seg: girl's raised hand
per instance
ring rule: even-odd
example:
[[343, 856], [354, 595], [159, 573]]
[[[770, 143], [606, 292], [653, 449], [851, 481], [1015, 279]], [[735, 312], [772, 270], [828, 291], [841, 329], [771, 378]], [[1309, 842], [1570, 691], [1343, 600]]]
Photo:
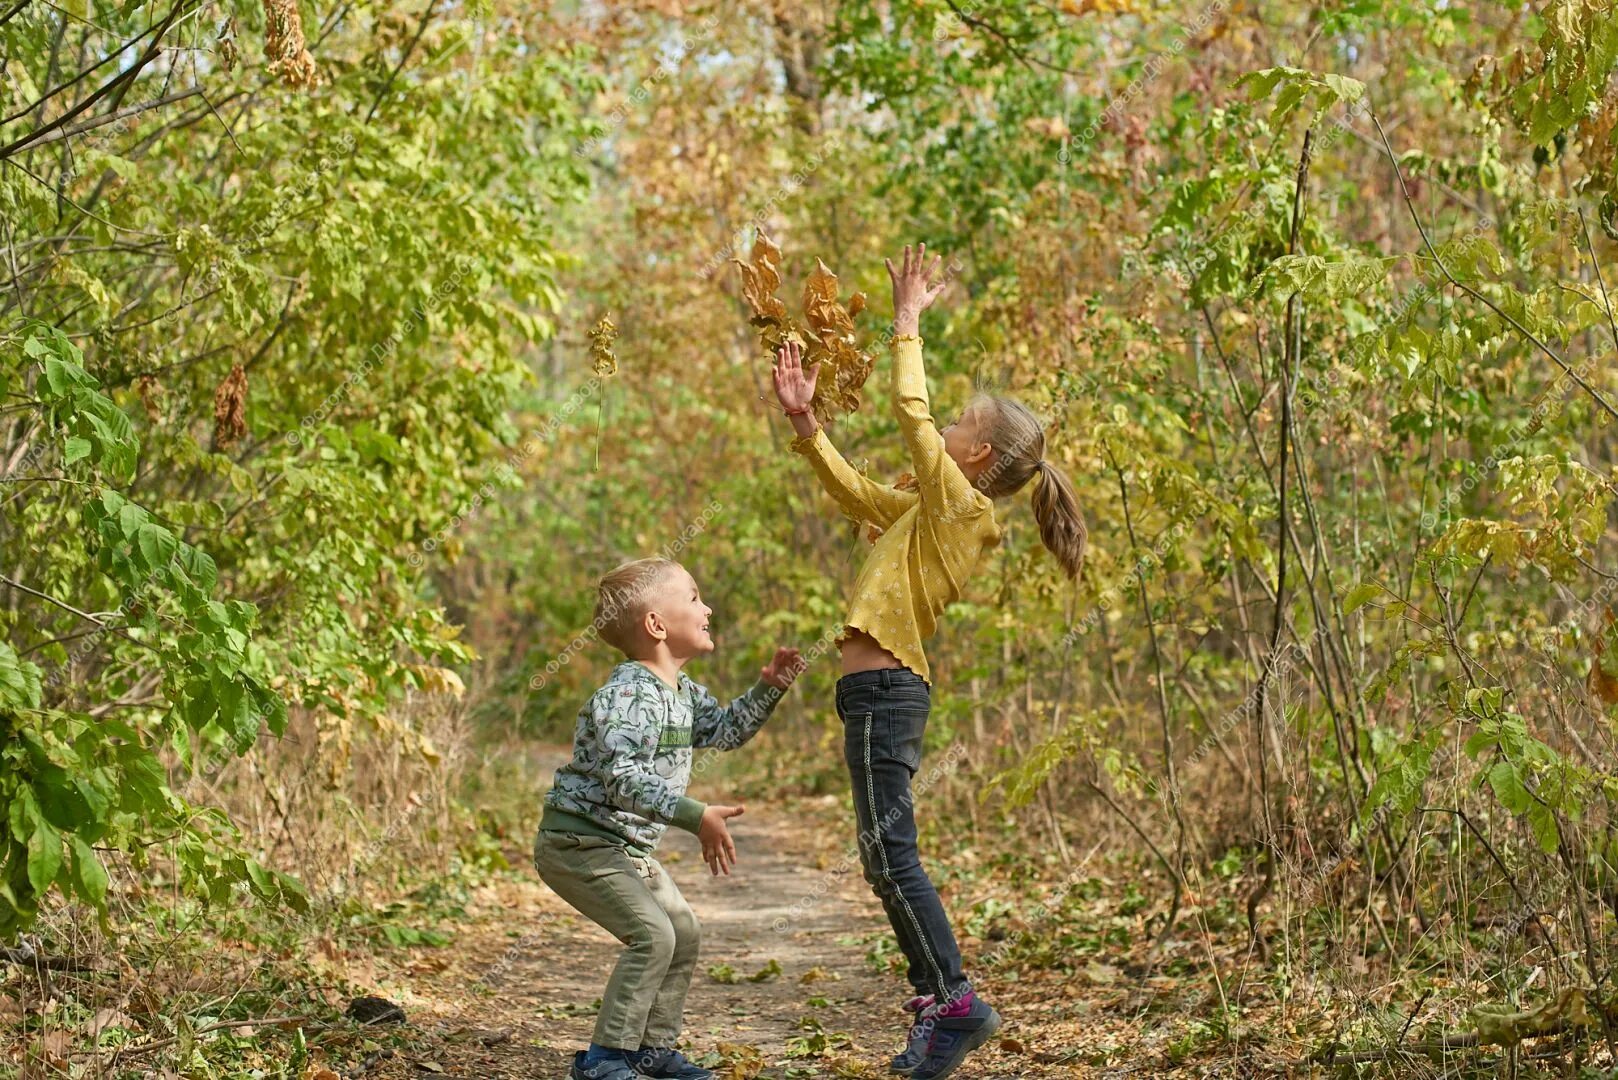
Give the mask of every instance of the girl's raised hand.
[[803, 413], [810, 409], [816, 386], [817, 370], [812, 370], [806, 373], [802, 365], [802, 345], [793, 341], [788, 341], [780, 348], [772, 371], [775, 390], [780, 404], [788, 413]]
[[910, 244], [904, 247], [900, 269], [896, 269], [891, 259], [885, 259], [892, 286], [896, 326], [899, 333], [913, 333], [921, 312], [927, 308], [948, 285], [948, 277], [934, 279], [943, 261], [937, 255], [928, 266], [925, 243], [918, 245], [913, 254]]

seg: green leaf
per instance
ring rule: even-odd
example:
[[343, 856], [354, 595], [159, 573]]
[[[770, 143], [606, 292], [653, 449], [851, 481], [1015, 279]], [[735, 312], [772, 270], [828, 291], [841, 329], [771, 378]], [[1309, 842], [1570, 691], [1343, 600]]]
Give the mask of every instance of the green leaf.
[[262, 864], [250, 858], [245, 860], [245, 868], [248, 879], [255, 894], [266, 900], [274, 900], [279, 891], [269, 871]]
[[64, 442], [64, 464], [71, 464], [88, 456], [93, 448], [90, 441], [78, 436], [71, 436]]
[[145, 522], [137, 526], [134, 538], [136, 551], [140, 554], [143, 565], [149, 571], [154, 571], [164, 566], [173, 558], [179, 547], [179, 540], [167, 529], [154, 523]]
[[37, 665], [21, 659], [11, 644], [0, 641], [0, 705], [15, 710], [35, 710], [41, 707], [41, 671]]
[[74, 835], [71, 841], [73, 856], [73, 881], [79, 897], [99, 909], [104, 910], [109, 880], [105, 868], [92, 848], [80, 836]]
[[1343, 602], [1343, 611], [1345, 615], [1351, 613], [1362, 607], [1371, 600], [1381, 595], [1385, 591], [1380, 584], [1372, 582], [1364, 582], [1356, 586], [1347, 593]]
[[1487, 775], [1488, 781], [1493, 789], [1497, 798], [1505, 808], [1513, 813], [1524, 813], [1534, 804], [1532, 798], [1526, 789], [1514, 763], [1508, 760], [1500, 760], [1491, 767]]
[[57, 830], [41, 820], [36, 822], [35, 828], [28, 838], [27, 877], [36, 894], [44, 894], [54, 882], [63, 865], [63, 847], [61, 837]]
[[1547, 854], [1555, 854], [1559, 846], [1559, 831], [1554, 813], [1549, 806], [1536, 802], [1529, 807], [1527, 815], [1531, 830], [1541, 849]]

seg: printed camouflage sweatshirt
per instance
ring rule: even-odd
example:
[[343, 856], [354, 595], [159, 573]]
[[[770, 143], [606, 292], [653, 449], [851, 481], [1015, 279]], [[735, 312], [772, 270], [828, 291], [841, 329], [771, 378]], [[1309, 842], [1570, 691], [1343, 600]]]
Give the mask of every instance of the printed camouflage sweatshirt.
[[706, 806], [685, 795], [690, 776], [693, 747], [736, 748], [750, 739], [767, 719], [783, 693], [761, 681], [724, 708], [706, 689], [682, 672], [674, 689], [640, 662], [631, 660], [620, 664], [578, 713], [572, 761], [557, 770], [552, 788], [547, 794], [540, 829], [608, 836], [648, 855], [670, 823], [695, 834]]

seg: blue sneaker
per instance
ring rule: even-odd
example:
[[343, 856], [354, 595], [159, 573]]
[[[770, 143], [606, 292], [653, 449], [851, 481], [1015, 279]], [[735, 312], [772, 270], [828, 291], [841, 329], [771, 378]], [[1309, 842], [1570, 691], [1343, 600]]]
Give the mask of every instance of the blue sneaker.
[[904, 1012], [915, 1014], [916, 1018], [909, 1026], [906, 1038], [906, 1048], [891, 1060], [890, 1073], [908, 1077], [925, 1057], [932, 1037], [933, 1025], [931, 1010], [935, 1000], [933, 995], [913, 997], [903, 1004]]
[[671, 1048], [644, 1048], [630, 1055], [630, 1060], [637, 1076], [656, 1078], [660, 1080], [714, 1080], [714, 1073], [693, 1064], [678, 1051]]
[[912, 1080], [939, 1080], [952, 1074], [970, 1052], [984, 1045], [1001, 1027], [1001, 1018], [995, 1010], [974, 995], [969, 1011], [962, 1016], [936, 1016], [932, 1018], [933, 1035], [924, 1059], [911, 1074]]
[[575, 1053], [570, 1076], [571, 1080], [641, 1080], [638, 1075], [625, 1058], [618, 1056], [598, 1060], [594, 1064], [585, 1066], [587, 1051], [579, 1051]]

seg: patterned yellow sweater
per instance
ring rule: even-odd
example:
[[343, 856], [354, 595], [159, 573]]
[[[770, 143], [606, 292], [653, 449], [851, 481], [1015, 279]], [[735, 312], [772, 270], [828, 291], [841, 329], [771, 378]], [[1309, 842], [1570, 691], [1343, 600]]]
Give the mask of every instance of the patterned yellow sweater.
[[905, 491], [870, 480], [848, 464], [820, 430], [792, 441], [791, 449], [807, 456], [828, 492], [850, 517], [875, 524], [884, 530], [857, 578], [845, 627], [862, 629], [930, 684], [930, 669], [921, 643], [935, 632], [938, 617], [948, 604], [958, 599], [982, 555], [1000, 541], [1001, 530], [994, 518], [992, 500], [974, 488], [945, 450], [943, 440], [930, 414], [919, 338], [905, 337], [894, 341], [892, 368], [893, 399], [901, 434], [912, 459], [917, 491]]

